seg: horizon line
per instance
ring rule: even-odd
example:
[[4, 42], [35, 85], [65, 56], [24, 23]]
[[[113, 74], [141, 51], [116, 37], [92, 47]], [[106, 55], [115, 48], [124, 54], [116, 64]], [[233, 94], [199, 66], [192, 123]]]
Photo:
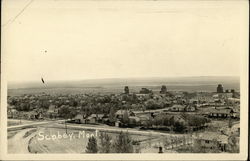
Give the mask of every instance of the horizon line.
[[[208, 76], [210, 75], [204, 76], [205, 75], [201, 76], [161, 76], [163, 77], [159, 76], [152, 76], [146, 77], [148, 76], [142, 77], [109, 77], [97, 78], [93, 78], [77, 79], [65, 79], [51, 80], [47, 79], [44, 81], [57, 82], [65, 82], [76, 81], [80, 81], [97, 80], [101, 80], [118, 79], [149, 79], [166, 78], [186, 78], [203, 77], [236, 77], [240, 78], [240, 75], [226, 75], [222, 76], [214, 75]], [[40, 82], [40, 79], [42, 78], [40, 78], [36, 80], [30, 80], [20, 81], [14, 80], [16, 81], [11, 80], [9, 81], [7, 80], [8, 85], [10, 82], [10, 84], [15, 83], [25, 83], [36, 82]]]

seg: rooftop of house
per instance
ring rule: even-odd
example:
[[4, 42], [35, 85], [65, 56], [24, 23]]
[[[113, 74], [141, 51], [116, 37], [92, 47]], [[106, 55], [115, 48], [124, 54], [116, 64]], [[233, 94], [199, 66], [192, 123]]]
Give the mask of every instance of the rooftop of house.
[[151, 116], [147, 115], [141, 115], [137, 117], [141, 118], [139, 119], [144, 119], [149, 120]]
[[232, 113], [232, 109], [212, 109], [211, 108], [210, 113], [224, 114], [230, 114], [231, 111]]
[[126, 111], [128, 114], [132, 111], [124, 110], [119, 110], [114, 114], [119, 115], [123, 115]]
[[137, 121], [138, 123], [140, 120], [140, 118], [135, 116], [130, 116], [129, 119], [133, 119]]
[[217, 141], [223, 143], [228, 143], [228, 136], [213, 132], [205, 132], [207, 133], [202, 133], [199, 137], [200, 139], [205, 140], [214, 141], [212, 140]]
[[77, 114], [75, 117], [75, 119], [83, 119], [85, 117], [81, 114]]
[[173, 108], [184, 108], [184, 106], [182, 105], [176, 104], [171, 107]]
[[234, 129], [236, 129], [240, 128], [240, 124], [238, 122], [237, 124], [235, 124], [231, 127]]

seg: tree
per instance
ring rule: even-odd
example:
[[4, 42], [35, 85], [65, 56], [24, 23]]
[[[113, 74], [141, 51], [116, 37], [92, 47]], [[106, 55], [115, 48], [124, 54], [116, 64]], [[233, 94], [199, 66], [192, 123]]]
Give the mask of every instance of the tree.
[[156, 100], [150, 99], [145, 102], [146, 109], [150, 109], [148, 110], [153, 109], [158, 109], [162, 107], [155, 101]]
[[185, 128], [185, 127], [182, 123], [176, 122], [175, 121], [174, 128], [173, 130], [177, 132], [183, 132]]
[[88, 143], [86, 149], [86, 153], [97, 153], [98, 151], [97, 145], [97, 141], [95, 137], [93, 137], [93, 136], [89, 138]]
[[210, 121], [206, 118], [202, 116], [190, 115], [186, 115], [184, 118], [188, 123], [189, 126], [194, 126], [199, 127], [204, 126], [205, 122], [206, 123]]
[[114, 124], [116, 120], [115, 119], [115, 112], [113, 107], [111, 107], [109, 113], [109, 122], [112, 124]]
[[134, 147], [135, 151], [134, 149], [135, 153], [140, 153], [141, 152], [140, 141], [136, 140], [134, 140], [133, 139], [132, 144], [135, 148]]
[[132, 140], [131, 140], [129, 135], [128, 132], [124, 133], [121, 131], [119, 135], [117, 137], [115, 142], [113, 146], [114, 147], [114, 151], [117, 153], [132, 153], [133, 151], [133, 149]]
[[101, 132], [103, 133], [100, 133], [100, 145], [99, 152], [102, 153], [110, 153], [112, 149], [111, 149], [112, 147], [111, 142], [112, 138], [105, 132], [106, 133]]
[[129, 116], [127, 110], [126, 110], [123, 115], [122, 123], [123, 122], [125, 124], [129, 124]]
[[64, 118], [67, 119], [71, 118], [69, 119], [71, 119], [76, 116], [77, 113], [75, 108], [71, 108], [68, 106], [62, 106], [59, 111], [59, 115]]
[[25, 102], [21, 102], [20, 105], [21, 106], [17, 106], [17, 110], [22, 111], [29, 111], [30, 109], [30, 104], [29, 104]]
[[228, 127], [231, 128], [232, 128], [232, 124], [233, 126], [232, 121], [231, 116], [228, 121]]
[[236, 137], [232, 135], [230, 135], [228, 139], [229, 152], [232, 153], [239, 153], [239, 144]]
[[76, 114], [76, 110], [67, 106], [62, 106], [59, 111], [59, 115], [65, 119], [65, 129], [67, 134], [67, 123], [66, 119], [70, 119], [69, 118], [71, 119], [76, 116], [77, 112]]

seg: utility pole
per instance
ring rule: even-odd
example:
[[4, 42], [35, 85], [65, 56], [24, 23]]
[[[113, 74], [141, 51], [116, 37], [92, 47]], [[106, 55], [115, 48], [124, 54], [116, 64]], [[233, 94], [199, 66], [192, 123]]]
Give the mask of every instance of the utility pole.
[[18, 113], [19, 117], [20, 125], [21, 123], [21, 115], [19, 111], [19, 115]]
[[67, 128], [66, 119], [65, 121], [65, 125], [66, 135], [67, 133]]

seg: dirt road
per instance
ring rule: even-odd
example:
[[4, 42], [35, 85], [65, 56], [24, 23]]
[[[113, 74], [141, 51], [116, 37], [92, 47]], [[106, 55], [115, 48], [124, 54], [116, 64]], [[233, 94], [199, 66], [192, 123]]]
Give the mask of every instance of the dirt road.
[[14, 136], [10, 139], [8, 141], [8, 153], [20, 153], [22, 154], [29, 153], [28, 147], [29, 141], [36, 133], [36, 132], [30, 134], [29, 136], [25, 137], [26, 132], [27, 132], [33, 129], [37, 129], [35, 128], [28, 128], [30, 129], [25, 129], [19, 132]]
[[20, 129], [24, 128], [28, 128], [34, 126], [43, 125], [47, 124], [56, 123], [62, 122], [65, 120], [58, 120], [56, 121], [45, 121], [33, 122], [25, 124], [20, 125], [16, 125], [8, 127], [7, 126], [7, 130], [14, 130], [19, 129], [22, 128]]

